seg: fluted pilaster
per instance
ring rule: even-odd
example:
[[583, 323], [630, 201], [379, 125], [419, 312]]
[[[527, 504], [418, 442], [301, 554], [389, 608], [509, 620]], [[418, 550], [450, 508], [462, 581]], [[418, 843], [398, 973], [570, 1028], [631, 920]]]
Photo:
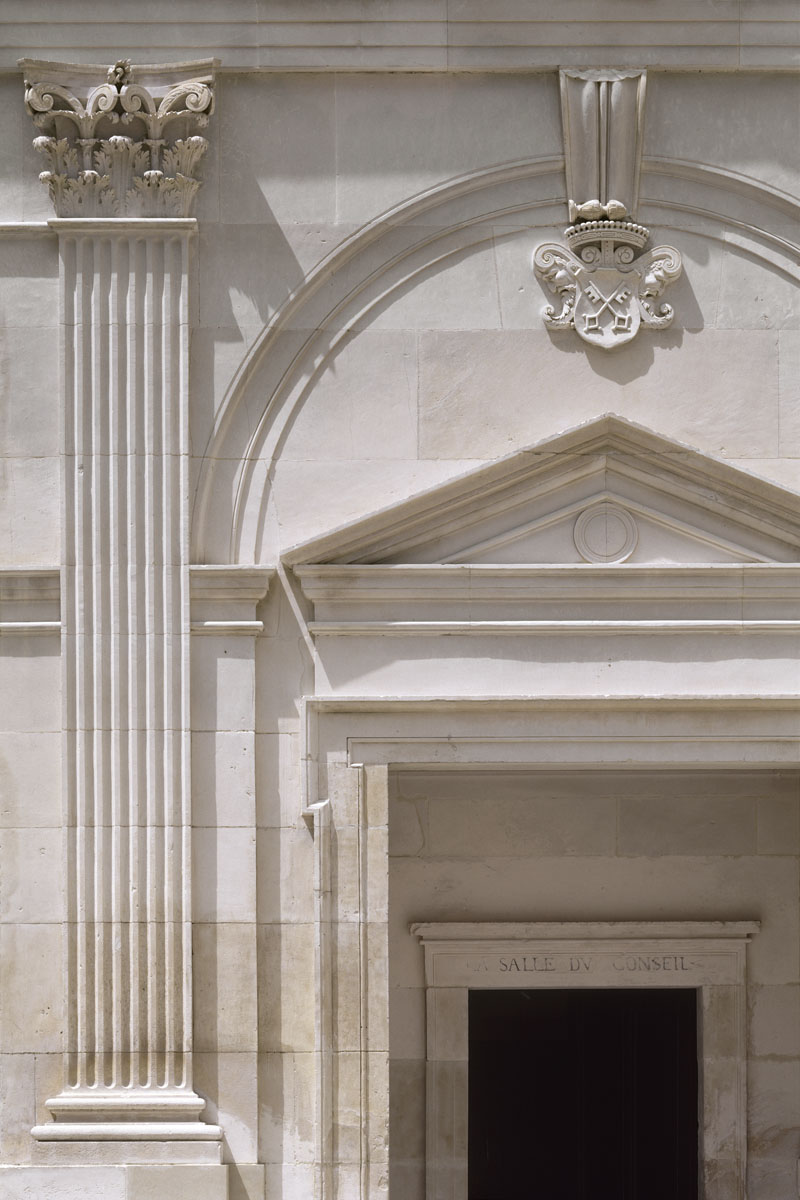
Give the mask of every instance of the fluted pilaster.
[[191, 918], [189, 720], [188, 437], [187, 416], [189, 245], [196, 224], [191, 220], [83, 220], [55, 220], [60, 239], [64, 352], [64, 557], [63, 561], [64, 783], [67, 801], [69, 914], [67, 944], [68, 1033], [64, 1091], [46, 1105], [57, 1120], [34, 1131], [43, 1141], [108, 1135], [96, 1123], [137, 1120], [147, 1126], [167, 1121], [165, 1128], [141, 1128], [137, 1137], [215, 1137], [219, 1131], [196, 1121], [204, 1103], [192, 1090]]
[[199, 1120], [205, 1103], [192, 1089], [191, 829], [189, 676], [188, 387], [190, 267], [195, 221], [185, 214], [199, 183], [183, 173], [203, 139], [176, 136], [193, 122], [205, 123], [214, 103], [207, 76], [175, 81], [175, 69], [133, 68], [121, 61], [98, 81], [94, 69], [27, 62], [26, 105], [44, 134], [35, 140], [55, 168], [43, 174], [59, 216], [51, 224], [59, 235], [62, 307], [64, 784], [67, 834], [67, 1016], [64, 1088], [46, 1104], [55, 1120], [33, 1129], [44, 1158], [94, 1141], [108, 1161], [220, 1161], [220, 1130]]

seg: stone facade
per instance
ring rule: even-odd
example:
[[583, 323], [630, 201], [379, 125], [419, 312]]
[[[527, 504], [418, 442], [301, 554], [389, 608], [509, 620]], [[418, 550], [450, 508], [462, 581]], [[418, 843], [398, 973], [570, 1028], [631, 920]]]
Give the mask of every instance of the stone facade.
[[701, 1200], [788, 1200], [797, 1194], [800, 1106], [800, 166], [797, 6], [756, 0], [607, 4], [534, 0], [254, 3], [98, 6], [33, 2], [0, 12], [0, 354], [0, 1196], [9, 1200], [466, 1200], [467, 992], [519, 986], [498, 962], [548, 963], [560, 986], [607, 987], [670, 987], [673, 968], [698, 995]]

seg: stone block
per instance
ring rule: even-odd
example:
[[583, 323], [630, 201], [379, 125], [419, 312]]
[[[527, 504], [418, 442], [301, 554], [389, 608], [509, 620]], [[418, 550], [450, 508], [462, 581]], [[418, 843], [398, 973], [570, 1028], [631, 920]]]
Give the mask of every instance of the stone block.
[[0, 522], [0, 552], [4, 561], [14, 563], [23, 561], [30, 565], [50, 566], [60, 559], [60, 526], [58, 521], [60, 480], [60, 460], [56, 457], [28, 458], [0, 458], [0, 501], [2, 505], [2, 518]]
[[751, 1154], [748, 1158], [747, 1169], [747, 1195], [757, 1196], [761, 1200], [786, 1200], [797, 1186], [797, 1159], [793, 1154], [780, 1157], [756, 1156]]
[[193, 930], [193, 958], [195, 1047], [197, 1051], [241, 1052], [254, 1051], [257, 1047], [256, 983], [253, 970], [256, 952], [255, 926], [251, 924], [231, 923], [207, 924], [195, 923]]
[[756, 838], [756, 802], [747, 796], [712, 797], [699, 795], [624, 798], [619, 801], [618, 834], [618, 852], [622, 855], [699, 855], [741, 855], [754, 853]]
[[43, 192], [35, 171], [31, 180], [23, 171], [24, 144], [30, 140], [25, 116], [19, 105], [19, 84], [10, 73], [0, 84], [0, 148], [0, 213], [5, 221], [21, 221], [23, 217], [23, 194], [38, 188]]
[[0, 829], [0, 922], [19, 922], [31, 924], [63, 921], [65, 917], [63, 863], [65, 835], [61, 828], [49, 829], [39, 828], [23, 829]]
[[[314, 1022], [315, 1015], [314, 994], [314, 926], [310, 924], [258, 925], [259, 1023], [260, 1049], [264, 1051], [312, 1051], [315, 1047]], [[297, 1003], [298, 996], [306, 997], [305, 1003]]]
[[435, 858], [445, 853], [453, 858], [515, 857], [519, 855], [534, 857], [540, 854], [591, 855], [614, 854], [616, 832], [616, 805], [613, 797], [594, 796], [590, 787], [586, 796], [547, 795], [547, 784], [540, 789], [535, 781], [511, 786], [501, 783], [499, 795], [495, 794], [491, 782], [485, 780], [486, 793], [483, 798], [473, 798], [476, 789], [468, 784], [463, 799], [438, 798], [429, 808], [429, 837], [426, 853]]
[[338, 1052], [357, 1051], [362, 1043], [361, 982], [358, 964], [361, 958], [361, 929], [357, 921], [339, 921], [332, 928], [333, 948], [333, 958], [336, 974], [336, 988], [332, 997], [334, 1046]]
[[749, 1149], [755, 1157], [796, 1157], [796, 1134], [800, 1111], [800, 1060], [785, 1061], [752, 1060], [748, 1069], [748, 1121]]
[[314, 920], [314, 840], [303, 822], [296, 827], [279, 829], [260, 829], [257, 836], [258, 854], [257, 876], [258, 892], [258, 919], [260, 923], [308, 923]]
[[[263, 330], [263, 325], [223, 325], [214, 323], [211, 328], [201, 326], [193, 330], [189, 369], [192, 400], [189, 413], [190, 431], [190, 443], [196, 454], [201, 454], [212, 433], [214, 419], [232, 381], [246, 354]], [[208, 535], [213, 536], [215, 520], [221, 523], [226, 513], [208, 513]], [[194, 459], [193, 464], [195, 471], [199, 468], [201, 459]], [[220, 470], [224, 464], [217, 463], [214, 468]], [[229, 469], [236, 465], [229, 463]]]
[[388, 953], [388, 925], [382, 922], [371, 922], [366, 927], [366, 956], [369, 964], [365, 994], [365, 1020], [364, 1043], [371, 1054], [389, 1053], [389, 1007], [388, 984], [389, 976]]
[[61, 733], [52, 729], [45, 732], [0, 732], [0, 828], [39, 827], [59, 827], [62, 819], [61, 788]]
[[773, 795], [758, 800], [758, 853], [763, 854], [796, 854], [800, 849], [800, 797], [788, 795]]
[[332, 1066], [334, 1083], [334, 1112], [333, 1143], [334, 1161], [344, 1164], [358, 1164], [361, 1156], [362, 1122], [361, 1109], [362, 1067], [360, 1054], [354, 1052], [337, 1052], [334, 1057]]
[[31, 1159], [31, 1140], [30, 1131], [36, 1119], [34, 1094], [34, 1056], [29, 1054], [18, 1054], [1, 1053], [0, 1058], [0, 1109], [3, 1115], [0, 1131], [0, 1160], [6, 1163], [23, 1163]]
[[211, 828], [234, 827], [252, 827], [255, 819], [255, 756], [253, 735], [248, 732], [197, 732], [192, 734], [192, 822], [195, 827], [204, 826]]
[[749, 1053], [756, 1057], [800, 1058], [800, 987], [796, 985], [778, 986], [755, 986], [749, 989], [750, 1027]]
[[442, 250], [441, 258], [422, 266], [412, 260], [407, 269], [398, 269], [398, 282], [377, 311], [372, 311], [358, 324], [363, 330], [367, 325], [374, 330], [486, 330], [499, 329], [501, 324], [493, 241], [490, 230], [473, 243], [472, 235], [459, 238], [457, 243]]
[[229, 1200], [265, 1200], [265, 1166], [261, 1163], [238, 1163], [229, 1165], [228, 1172]]
[[[52, 1120], [51, 1114], [46, 1107], [46, 1101], [59, 1094], [64, 1085], [64, 1054], [56, 1052], [51, 1053], [39, 1053], [35, 1055], [33, 1072], [35, 1110], [35, 1124], [46, 1124]], [[30, 1136], [30, 1128], [26, 1131]], [[33, 1140], [29, 1138], [31, 1145]]]
[[192, 700], [192, 729], [202, 732], [252, 731], [254, 718], [254, 683], [253, 650], [250, 637], [203, 635], [192, 639], [192, 665], [191, 678]]
[[292, 422], [282, 457], [288, 460], [352, 459], [360, 456], [372, 460], [413, 458], [416, 452], [417, 436], [417, 359], [416, 336], [401, 323], [400, 330], [368, 329], [345, 341], [340, 350], [328, 358], [314, 388]]
[[256, 793], [256, 822], [259, 828], [297, 827], [301, 817], [300, 758], [299, 737], [291, 733], [257, 733], [255, 743], [257, 788]]
[[[0, 1166], [0, 1187], [4, 1200], [129, 1200], [126, 1168], [121, 1166], [75, 1166], [66, 1168], [62, 1166]], [[173, 1200], [170, 1196], [162, 1193], [157, 1200]], [[212, 1200], [223, 1200], [215, 1195]], [[145, 1200], [140, 1196], [136, 1200]]]
[[302, 1163], [288, 1162], [275, 1164], [266, 1163], [265, 1168], [265, 1193], [267, 1197], [290, 1196], [304, 1197], [313, 1195], [315, 1170], [312, 1163]]
[[[779, 334], [778, 346], [779, 366], [780, 437], [779, 441], [780, 453], [794, 460], [800, 457], [800, 332], [788, 329], [782, 329]], [[797, 470], [796, 479], [800, 479], [800, 466], [793, 460], [792, 464]]]
[[[645, 131], [645, 154], [704, 163], [724, 163], [727, 168], [765, 180], [776, 187], [791, 191], [796, 179], [800, 154], [789, 133], [794, 120], [793, 104], [787, 95], [786, 81], [778, 76], [745, 72], [720, 76], [712, 109], [703, 99], [702, 77], [651, 72], [648, 81], [648, 107]], [[788, 146], [786, 155], [764, 155], [764, 145], [784, 145]], [[702, 110], [703, 120], [697, 119]]]
[[341, 826], [336, 822], [334, 812], [335, 830], [335, 889], [332, 896], [333, 909], [335, 918], [344, 923], [358, 921], [360, 914], [361, 893], [360, 888], [361, 869], [359, 859], [360, 840], [358, 827], [354, 825]]
[[216, 921], [230, 923], [256, 921], [256, 839], [254, 830], [243, 828], [195, 828], [192, 833], [194, 886], [193, 891], [193, 920], [201, 922]]
[[431, 1061], [454, 1063], [461, 1062], [466, 1063], [469, 1056], [468, 1032], [469, 1026], [467, 1010], [468, 1000], [468, 989], [460, 987], [450, 988], [439, 987], [428, 989], [427, 1018], [427, 1035], [428, 1057]]
[[384, 826], [368, 828], [362, 835], [362, 846], [366, 840], [366, 862], [364, 866], [366, 892], [363, 897], [365, 918], [372, 923], [386, 922], [388, 915], [388, 828]]
[[316, 1073], [314, 1053], [266, 1053], [259, 1056], [259, 1086], [260, 1108], [259, 1131], [259, 1159], [267, 1164], [286, 1163], [312, 1163], [315, 1151], [315, 1119], [314, 1096]]
[[190, 1197], [194, 1200], [228, 1200], [228, 1167], [221, 1165], [193, 1165], [155, 1164], [151, 1165], [131, 1165], [126, 1169], [127, 1183], [126, 1200], [166, 1200], [181, 1197]]
[[[341, 76], [337, 90], [338, 215], [341, 220], [364, 223], [407, 197], [474, 169], [476, 164], [495, 163], [560, 153], [560, 123], [555, 78], [544, 76], [483, 75], [477, 88], [467, 76], [419, 75], [413, 80], [402, 75], [388, 76]], [[419, 112], [426, 112], [426, 137], [419, 139]]]
[[424, 1059], [426, 1048], [426, 1021], [425, 992], [424, 988], [400, 986], [392, 985], [389, 994], [389, 1020], [390, 1050], [392, 1061]]
[[[57, 407], [53, 403], [53, 381], [59, 374], [57, 313], [58, 309], [57, 290], [51, 285], [42, 297], [42, 287], [33, 282], [32, 297], [42, 301], [31, 308], [24, 301], [27, 291], [26, 280], [0, 275], [0, 284], [6, 282], [5, 294], [0, 286], [0, 314], [4, 306], [12, 318], [4, 332], [3, 368], [5, 399], [0, 411], [0, 444], [4, 458], [53, 458], [59, 454], [61, 446]], [[27, 239], [22, 245], [34, 255], [44, 247], [40, 240]], [[12, 299], [18, 303], [21, 296], [23, 300], [18, 315], [13, 317]], [[56, 261], [55, 245], [47, 247]], [[9, 284], [13, 281], [16, 295], [11, 296]], [[42, 323], [44, 313], [49, 317], [47, 324]]]
[[770, 271], [763, 261], [757, 263], [730, 244], [722, 263], [717, 319], [717, 328], [742, 330], [775, 328], [782, 330], [797, 330], [800, 326], [800, 295], [796, 283], [777, 271]]
[[392, 857], [396, 857], [424, 855], [427, 846], [428, 812], [428, 801], [422, 797], [393, 796], [389, 808], [389, 852]]
[[[263, 77], [244, 75], [220, 82], [218, 138], [220, 179], [238, 179], [236, 190], [223, 189], [220, 215], [223, 223], [240, 224], [332, 222], [336, 217], [335, 78], [330, 75], [287, 74]], [[255, 109], [274, 115], [253, 123], [244, 114]]]
[[207, 1102], [202, 1115], [203, 1120], [220, 1126], [223, 1131], [223, 1159], [229, 1162], [255, 1162], [258, 1158], [257, 1146], [258, 1134], [258, 1058], [256, 1052], [242, 1053], [223, 1052], [218, 1054], [196, 1053], [193, 1057], [193, 1080], [195, 1089]]
[[291, 293], [297, 290], [303, 280], [303, 272], [287, 241], [285, 233], [275, 223], [243, 223], [201, 224], [198, 261], [199, 285], [199, 322], [202, 328], [228, 339], [238, 330], [248, 343], [263, 330], [270, 318]]
[[407, 1200], [425, 1200], [426, 1186], [424, 1161], [420, 1163], [409, 1163], [401, 1161], [396, 1161], [393, 1155], [389, 1170], [389, 1189], [391, 1195], [399, 1194]]
[[[488, 458], [502, 455], [610, 410], [719, 457], [770, 456], [778, 445], [778, 332], [766, 330], [709, 330], [692, 334], [674, 330], [642, 335], [617, 356], [584, 345], [573, 331], [549, 334], [534, 327], [533, 331], [437, 331], [420, 334], [420, 456], [427, 458]], [[567, 355], [571, 360], [569, 390], [561, 388]], [[701, 408], [690, 400], [700, 392], [709, 398]], [[751, 403], [755, 390], [761, 398], [757, 418]], [[550, 398], [560, 396], [557, 409]]]
[[63, 1049], [63, 930], [59, 924], [14, 924], [0, 924], [0, 959], [5, 965], [0, 975], [0, 1045], [7, 1053], [59, 1051]]
[[392, 1172], [396, 1165], [424, 1167], [425, 1151], [425, 1106], [426, 1066], [423, 1060], [390, 1061], [390, 1113]]
[[0, 654], [0, 729], [12, 732], [31, 732], [58, 731], [61, 725], [60, 682], [60, 662], [58, 637], [16, 635], [13, 639], [7, 639]]
[[275, 636], [261, 636], [256, 641], [256, 671], [259, 678], [270, 678], [269, 688], [259, 687], [256, 697], [255, 728], [257, 733], [278, 733], [284, 730], [297, 733], [297, 705], [292, 695], [296, 671], [300, 671], [307, 687], [312, 687], [312, 669], [309, 650], [296, 616], [283, 595], [280, 601], [280, 632]]

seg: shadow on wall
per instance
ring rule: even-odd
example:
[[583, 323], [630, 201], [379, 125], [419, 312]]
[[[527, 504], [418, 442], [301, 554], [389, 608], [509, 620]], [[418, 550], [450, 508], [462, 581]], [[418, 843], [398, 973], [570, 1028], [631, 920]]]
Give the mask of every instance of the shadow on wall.
[[[225, 136], [210, 139], [209, 151], [203, 165], [203, 184], [198, 196], [199, 237], [195, 319], [193, 327], [190, 366], [191, 425], [193, 454], [203, 453], [216, 413], [232, 380], [247, 353], [275, 312], [303, 282], [306, 275], [268, 200], [257, 173], [260, 161], [243, 142], [246, 123], [236, 119], [236, 81], [222, 79], [217, 90], [217, 109], [214, 119], [224, 128]], [[319, 257], [328, 251], [324, 240]]]
[[[554, 348], [566, 355], [582, 355], [594, 373], [614, 383], [625, 385], [645, 376], [653, 365], [655, 354], [651, 335], [646, 331], [640, 331], [633, 343], [629, 343], [617, 350], [605, 351], [587, 344], [576, 336], [573, 331], [556, 332], [550, 334]], [[679, 349], [683, 342], [684, 334], [682, 329], [674, 328], [657, 332], [659, 348], [663, 350]]]

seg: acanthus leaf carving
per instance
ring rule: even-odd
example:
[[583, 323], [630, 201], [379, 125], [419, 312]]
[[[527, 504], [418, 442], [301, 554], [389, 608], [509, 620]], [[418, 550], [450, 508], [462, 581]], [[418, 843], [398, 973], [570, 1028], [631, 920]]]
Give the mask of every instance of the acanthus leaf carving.
[[[36, 149], [50, 158], [50, 169], [39, 176], [48, 187], [57, 216], [188, 216], [201, 182], [194, 175], [208, 142], [191, 130], [205, 127], [214, 107], [210, 63], [195, 64], [207, 69], [192, 78], [175, 81], [176, 68], [146, 68], [147, 82], [136, 80], [129, 60], [120, 60], [109, 68], [106, 81], [93, 86], [86, 84], [87, 69], [25, 60], [25, 104], [42, 135], [33, 140]], [[38, 72], [40, 80], [29, 81]]]

